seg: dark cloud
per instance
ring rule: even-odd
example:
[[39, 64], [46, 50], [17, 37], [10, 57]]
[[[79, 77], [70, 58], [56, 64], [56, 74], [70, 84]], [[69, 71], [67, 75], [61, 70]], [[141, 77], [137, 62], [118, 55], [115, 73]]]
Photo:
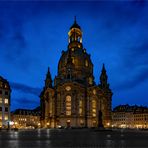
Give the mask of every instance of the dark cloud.
[[14, 35], [10, 37], [8, 42], [7, 43], [6, 47], [5, 48], [5, 55], [7, 60], [13, 61], [18, 58], [21, 58], [25, 52], [25, 49], [27, 45], [26, 41], [22, 34], [23, 33], [17, 32], [13, 34]]
[[11, 99], [11, 104], [13, 104], [12, 108], [11, 106], [11, 111], [12, 111], [19, 108], [22, 109], [31, 109], [32, 107], [32, 109], [38, 106], [39, 106], [39, 100], [38, 100], [35, 98], [30, 98], [22, 97], [18, 97], [20, 98], [15, 98]]
[[[116, 2], [118, 1], [110, 2], [97, 1], [93, 2], [83, 1], [68, 2], [32, 1], [0, 2], [0, 52], [1, 50], [0, 59], [1, 59], [0, 66], [4, 76], [6, 74], [8, 79], [13, 82], [17, 80], [23, 83], [11, 83], [12, 91], [15, 90], [21, 94], [20, 99], [17, 94], [12, 92], [12, 96], [13, 100], [23, 100], [30, 105], [31, 101], [28, 97], [33, 97], [38, 96], [41, 91], [39, 87], [43, 85], [43, 80], [46, 72], [46, 68], [50, 65], [52, 74], [56, 73], [58, 61], [60, 57], [60, 52], [67, 47], [67, 33], [71, 24], [72, 24], [74, 15], [77, 15], [78, 22], [81, 26], [84, 33], [83, 42], [84, 47], [89, 48], [87, 51], [92, 55], [92, 59], [95, 67], [97, 67], [99, 63], [106, 63], [107, 66], [108, 76], [111, 81], [111, 86], [113, 86], [119, 90], [130, 90], [140, 84], [142, 89], [142, 82], [147, 80], [148, 49], [147, 40], [148, 33], [147, 29], [148, 23], [148, 3], [145, 1], [135, 1], [137, 0], [129, 2]], [[99, 70], [97, 69], [96, 77], [99, 79]], [[31, 87], [36, 85], [37, 88]], [[22, 84], [26, 84], [28, 83], [30, 86]], [[29, 96], [29, 94], [35, 95], [33, 96]]]
[[20, 91], [20, 92], [32, 94], [39, 96], [39, 95], [41, 91], [41, 89], [40, 88], [36, 88], [26, 85], [18, 83], [11, 82], [10, 84], [12, 89], [13, 91], [13, 89], [16, 90]]
[[132, 69], [132, 72], [135, 72], [135, 70], [139, 70], [138, 68], [142, 66], [148, 66], [148, 45], [147, 40], [143, 40], [143, 42], [140, 41], [131, 47], [127, 47], [129, 48], [125, 49], [125, 53], [122, 54], [123, 61], [122, 65], [123, 64], [122, 66], [124, 66], [124, 68], [128, 70]]
[[148, 79], [148, 65], [147, 67], [143, 67], [135, 72], [132, 72], [132, 68], [130, 72], [129, 70], [129, 73], [125, 73], [124, 79], [123, 80], [119, 80], [118, 82], [119, 83], [114, 86], [114, 89], [119, 91], [123, 91], [127, 90], [132, 89], [137, 86], [140, 85], [142, 84], [140, 83], [146, 82]]
[[38, 104], [40, 102], [35, 98], [36, 99], [30, 98], [21, 97], [19, 98], [12, 98], [15, 100], [13, 101], [19, 104], [22, 104], [22, 101], [25, 106], [26, 106], [30, 104], [30, 105], [33, 104]]

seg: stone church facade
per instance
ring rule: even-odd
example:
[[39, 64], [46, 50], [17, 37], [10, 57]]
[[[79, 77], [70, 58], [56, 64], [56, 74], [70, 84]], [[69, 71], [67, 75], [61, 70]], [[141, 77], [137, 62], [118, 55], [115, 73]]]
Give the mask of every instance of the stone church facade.
[[82, 41], [82, 34], [81, 27], [77, 23], [75, 18], [74, 24], [72, 25], [68, 34], [69, 43], [66, 51], [62, 51], [62, 54], [58, 64], [58, 72], [56, 77], [52, 80], [49, 68], [47, 74], [46, 73], [45, 85], [42, 91], [40, 96], [41, 114], [41, 126], [47, 128], [56, 128], [60, 126], [67, 127], [109, 127], [111, 124], [111, 112], [112, 92], [109, 87], [107, 80], [108, 79], [105, 68], [103, 63], [102, 71], [100, 77], [100, 83], [98, 84], [95, 83], [93, 73], [93, 64], [90, 58], [90, 54], [88, 54], [83, 46]]

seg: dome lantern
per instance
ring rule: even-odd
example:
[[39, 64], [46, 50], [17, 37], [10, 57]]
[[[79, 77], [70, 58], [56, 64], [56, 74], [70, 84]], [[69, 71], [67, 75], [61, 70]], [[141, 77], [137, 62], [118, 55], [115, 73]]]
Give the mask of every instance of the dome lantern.
[[69, 49], [74, 48], [82, 48], [82, 34], [81, 27], [77, 24], [76, 17], [75, 17], [73, 25], [70, 27], [70, 31], [68, 33], [69, 39], [69, 43], [68, 47]]

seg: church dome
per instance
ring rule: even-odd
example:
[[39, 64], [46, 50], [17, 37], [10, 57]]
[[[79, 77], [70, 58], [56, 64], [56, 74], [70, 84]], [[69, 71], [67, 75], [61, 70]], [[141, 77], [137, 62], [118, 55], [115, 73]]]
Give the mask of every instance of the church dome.
[[[81, 71], [88, 73], [92, 73], [93, 71], [93, 65], [91, 61], [90, 56], [91, 55], [87, 54], [85, 49], [72, 49], [73, 51], [71, 53], [72, 62], [75, 70], [74, 71], [76, 70]], [[61, 74], [64, 70], [66, 68], [68, 56], [68, 50], [66, 51], [62, 51], [62, 55], [59, 61], [58, 68], [58, 74]]]
[[76, 19], [74, 22], [74, 23], [70, 29], [69, 34], [68, 32], [69, 37], [69, 41], [68, 48], [66, 51], [62, 51], [62, 54], [58, 64], [58, 78], [61, 79], [65, 80], [67, 77], [67, 72], [68, 68], [67, 67], [68, 63], [68, 59], [71, 59], [71, 64], [70, 66], [71, 70], [70, 74], [73, 79], [73, 80], [77, 80], [82, 82], [85, 83], [84, 81], [87, 81], [87, 79], [91, 78], [93, 82], [93, 66], [92, 62], [90, 58], [90, 56], [83, 47], [82, 42], [82, 33], [80, 29], [80, 26], [76, 23]]

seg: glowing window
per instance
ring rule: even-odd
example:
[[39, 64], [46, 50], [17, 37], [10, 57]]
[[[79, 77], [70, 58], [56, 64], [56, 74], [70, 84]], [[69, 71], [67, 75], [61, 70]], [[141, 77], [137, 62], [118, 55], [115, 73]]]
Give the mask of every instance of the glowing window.
[[72, 90], [71, 89], [71, 87], [70, 86], [66, 86], [65, 90], [66, 89], [68, 91]]
[[5, 104], [8, 104], [8, 99], [5, 99]]
[[92, 85], [93, 83], [92, 79], [93, 78], [89, 77], [89, 84]]
[[71, 115], [71, 96], [66, 96], [66, 115], [69, 116]]
[[70, 102], [71, 104], [71, 96], [67, 96], [66, 98], [66, 102]]
[[92, 108], [96, 108], [96, 100], [92, 100]]
[[80, 120], [80, 124], [84, 124], [84, 121], [82, 120]]
[[92, 113], [93, 111], [95, 114], [96, 110], [97, 109], [92, 109]]
[[0, 103], [2, 103], [2, 98], [0, 98]]
[[79, 103], [79, 107], [82, 107], [82, 100], [80, 100]]
[[94, 113], [91, 114], [93, 115], [91, 116], [96, 117], [96, 114]]
[[69, 106], [66, 107], [67, 110], [71, 110], [71, 107]]
[[71, 48], [72, 51], [74, 51], [74, 48]]
[[83, 109], [83, 105], [81, 104], [83, 104], [82, 100], [79, 100], [79, 114], [82, 115]]
[[1, 83], [0, 81], [0, 87], [4, 86], [3, 85], [2, 81]]
[[88, 67], [88, 62], [89, 61], [85, 60], [85, 66]]
[[71, 114], [71, 111], [68, 111], [67, 109], [66, 114], [68, 116], [72, 115]]
[[66, 102], [66, 104], [67, 106], [71, 106], [71, 102]]
[[72, 62], [74, 65], [75, 61], [74, 57], [72, 57], [72, 58]]
[[93, 99], [92, 102], [92, 116], [95, 117], [96, 117], [96, 100]]
[[94, 88], [93, 92], [94, 96], [96, 94], [96, 90]]
[[82, 108], [79, 108], [79, 114], [82, 115]]
[[49, 107], [50, 105], [49, 112], [51, 115], [52, 113], [52, 102], [50, 100]]
[[8, 115], [5, 115], [5, 120], [8, 120]]

